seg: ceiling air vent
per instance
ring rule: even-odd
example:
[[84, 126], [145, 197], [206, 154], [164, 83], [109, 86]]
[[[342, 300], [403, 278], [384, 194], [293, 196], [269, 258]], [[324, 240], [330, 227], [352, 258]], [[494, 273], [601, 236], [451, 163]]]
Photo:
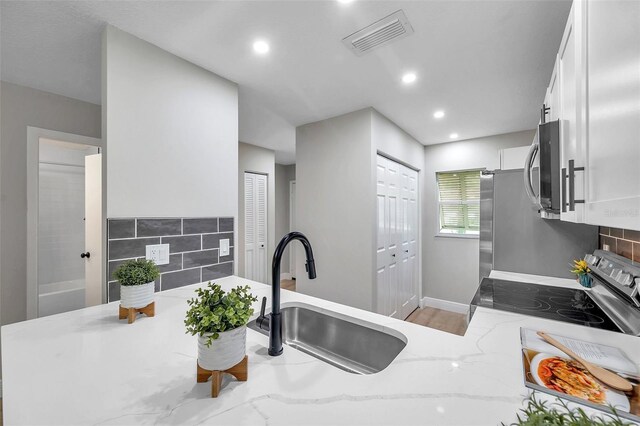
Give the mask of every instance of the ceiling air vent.
[[394, 40], [400, 39], [412, 34], [414, 31], [405, 14], [402, 10], [398, 10], [390, 15], [346, 37], [342, 41], [355, 55], [361, 56], [376, 48], [386, 44]]

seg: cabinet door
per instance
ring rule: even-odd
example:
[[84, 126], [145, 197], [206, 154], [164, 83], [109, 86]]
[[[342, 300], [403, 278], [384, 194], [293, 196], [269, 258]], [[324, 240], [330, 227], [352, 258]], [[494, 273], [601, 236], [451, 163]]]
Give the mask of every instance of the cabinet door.
[[556, 60], [547, 92], [545, 106], [549, 108], [546, 117], [545, 122], [553, 121], [559, 119], [560, 111], [560, 83], [558, 69], [558, 61]]
[[640, 24], [640, 1], [591, 1], [587, 3], [587, 122], [588, 140], [586, 176], [587, 180], [586, 217], [588, 223], [629, 229], [640, 230]]
[[569, 198], [569, 182], [573, 183], [574, 199], [584, 199], [584, 172], [580, 171], [574, 172], [571, 180], [569, 180], [569, 164], [572, 160], [576, 167], [583, 167], [585, 163], [581, 143], [583, 139], [580, 134], [581, 122], [581, 111], [579, 106], [580, 84], [582, 80], [581, 71], [581, 55], [582, 51], [581, 38], [580, 17], [582, 2], [576, 1], [573, 5], [565, 29], [557, 57], [559, 89], [560, 151], [561, 176], [566, 176], [562, 181], [562, 198], [565, 202], [565, 206], [561, 209], [561, 220], [576, 222], [584, 222], [583, 216], [584, 204], [576, 204], [572, 206], [567, 206]]

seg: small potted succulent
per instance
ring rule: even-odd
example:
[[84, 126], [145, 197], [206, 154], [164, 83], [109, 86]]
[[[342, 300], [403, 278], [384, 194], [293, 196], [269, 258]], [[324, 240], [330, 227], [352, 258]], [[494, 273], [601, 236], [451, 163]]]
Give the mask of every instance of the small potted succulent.
[[592, 279], [589, 274], [591, 271], [586, 261], [584, 260], [574, 260], [573, 263], [571, 272], [577, 275], [577, 280], [583, 287], [587, 288], [591, 288], [592, 284]]
[[189, 334], [198, 336], [198, 364], [201, 368], [212, 371], [216, 370], [224, 371], [238, 364], [246, 354], [246, 325], [254, 312], [251, 304], [258, 299], [249, 292], [249, 286], [239, 286], [226, 292], [217, 284], [209, 282], [207, 287], [196, 289], [196, 298], [188, 301], [189, 306], [184, 323]]
[[113, 276], [120, 284], [120, 304], [122, 308], [143, 308], [152, 303], [154, 299], [155, 281], [159, 276], [160, 273], [158, 268], [152, 260], [138, 259], [140, 260], [130, 260], [122, 264], [114, 271]]

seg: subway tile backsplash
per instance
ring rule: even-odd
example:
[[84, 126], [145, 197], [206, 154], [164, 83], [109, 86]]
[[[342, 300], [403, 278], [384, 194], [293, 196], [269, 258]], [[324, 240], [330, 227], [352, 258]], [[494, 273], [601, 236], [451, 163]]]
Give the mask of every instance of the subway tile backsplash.
[[[234, 218], [119, 218], [108, 220], [108, 301], [120, 300], [120, 290], [118, 282], [112, 278], [113, 271], [126, 260], [145, 258], [147, 244], [170, 244], [170, 264], [159, 265], [161, 274], [156, 283], [156, 291], [161, 291], [233, 275], [234, 247]], [[219, 239], [229, 239], [230, 249], [228, 256], [219, 256]]]
[[625, 230], [617, 228], [603, 227], [599, 227], [600, 241], [600, 248], [604, 249], [604, 245], [608, 245], [610, 251], [617, 254], [632, 260], [636, 262], [640, 262], [640, 231], [629, 230]]

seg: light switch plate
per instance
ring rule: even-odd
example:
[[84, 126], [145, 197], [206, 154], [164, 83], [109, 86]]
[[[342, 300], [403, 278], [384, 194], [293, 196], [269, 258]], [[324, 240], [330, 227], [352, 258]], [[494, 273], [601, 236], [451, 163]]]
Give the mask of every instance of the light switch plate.
[[169, 244], [160, 244], [156, 245], [146, 245], [146, 260], [153, 260], [156, 265], [164, 265], [169, 264]]
[[219, 255], [222, 256], [228, 256], [229, 254], [229, 239], [221, 239], [220, 241], [219, 248], [220, 252]]

